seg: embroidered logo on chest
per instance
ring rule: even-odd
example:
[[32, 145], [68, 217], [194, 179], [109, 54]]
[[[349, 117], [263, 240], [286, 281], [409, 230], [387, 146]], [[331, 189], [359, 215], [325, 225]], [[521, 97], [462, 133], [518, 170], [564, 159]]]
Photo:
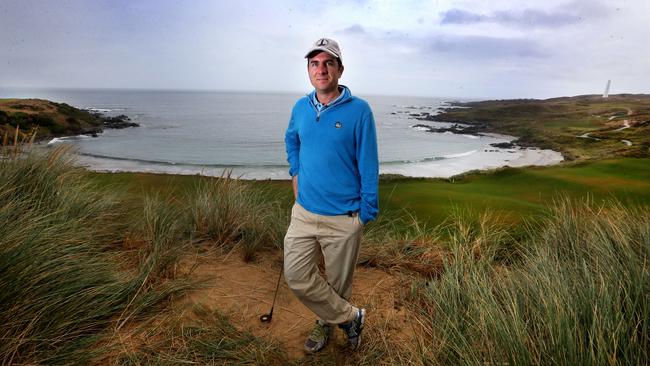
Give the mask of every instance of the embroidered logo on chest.
[[334, 125], [336, 129], [337, 128], [338, 129], [342, 127], [342, 123], [340, 121], [336, 121]]

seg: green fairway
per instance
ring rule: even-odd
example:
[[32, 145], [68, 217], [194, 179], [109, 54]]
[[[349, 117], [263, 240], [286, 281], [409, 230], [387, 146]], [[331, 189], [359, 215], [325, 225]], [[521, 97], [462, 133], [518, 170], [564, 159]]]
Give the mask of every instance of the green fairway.
[[[496, 213], [508, 222], [517, 223], [524, 219], [540, 215], [554, 199], [564, 196], [578, 199], [587, 198], [599, 201], [614, 197], [627, 205], [650, 205], [650, 159], [620, 158], [587, 163], [549, 167], [509, 168], [491, 172], [475, 173], [451, 179], [416, 179], [410, 178], [384, 179], [380, 180], [380, 210], [398, 210], [405, 209], [422, 221], [435, 225], [445, 219], [454, 210], [461, 209], [472, 214], [486, 212]], [[137, 195], [144, 193], [161, 193], [176, 196], [196, 186], [198, 180], [211, 179], [197, 176], [179, 176], [138, 173], [120, 173], [114, 174], [92, 173], [93, 180], [102, 185], [110, 185]], [[291, 188], [288, 181], [258, 181], [253, 184], [276, 196], [286, 197], [287, 208], [291, 200]]]
[[380, 189], [381, 207], [393, 209], [404, 208], [416, 215], [419, 219], [434, 225], [445, 219], [453, 209], [460, 209], [475, 213], [489, 211], [502, 215], [506, 220], [514, 222], [543, 213], [549, 203], [562, 195], [574, 198], [590, 198], [597, 201], [611, 198], [615, 198], [628, 205], [650, 205], [650, 159], [621, 158], [569, 166], [561, 166], [542, 168], [509, 168], [494, 172], [472, 174], [459, 179], [441, 180], [415, 179], [399, 179], [382, 182]]

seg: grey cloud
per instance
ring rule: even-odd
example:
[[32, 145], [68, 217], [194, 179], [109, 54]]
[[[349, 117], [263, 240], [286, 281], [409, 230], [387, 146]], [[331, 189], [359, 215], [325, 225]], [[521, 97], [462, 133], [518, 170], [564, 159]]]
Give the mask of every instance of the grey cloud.
[[470, 12], [459, 9], [452, 9], [445, 12], [440, 13], [441, 19], [440, 24], [463, 24], [490, 23], [497, 23], [520, 28], [529, 27], [550, 28], [569, 25], [577, 23], [582, 19], [582, 17], [566, 11], [546, 12], [532, 9], [528, 9], [521, 11], [500, 11], [487, 15]]
[[573, 14], [557, 12], [552, 13], [529, 9], [518, 13], [507, 11], [496, 12], [493, 16], [496, 22], [514, 25], [524, 27], [530, 26], [543, 27], [554, 27], [574, 24], [580, 21], [581, 17]]
[[338, 31], [336, 33], [342, 34], [353, 35], [365, 35], [366, 33], [365, 29], [360, 25], [359, 24], [355, 24], [351, 26]]
[[481, 22], [485, 21], [489, 18], [486, 16], [470, 12], [458, 9], [452, 9], [441, 13], [441, 24], [468, 24]]
[[515, 38], [516, 39], [507, 38], [500, 38], [480, 36], [439, 36], [424, 43], [426, 51], [430, 53], [437, 53], [448, 54], [464, 58], [481, 59], [518, 58], [544, 58], [546, 54], [542, 49], [534, 40]]
[[536, 40], [529, 38], [514, 38], [468, 35], [439, 34], [421, 35], [416, 35], [394, 29], [365, 28], [356, 24], [337, 32], [351, 35], [355, 35], [360, 37], [369, 44], [376, 43], [391, 45], [395, 48], [410, 49], [414, 53], [426, 57], [442, 55], [452, 59], [472, 59], [476, 60], [487, 59], [492, 60], [497, 59], [520, 58], [544, 58], [548, 56], [548, 52]]

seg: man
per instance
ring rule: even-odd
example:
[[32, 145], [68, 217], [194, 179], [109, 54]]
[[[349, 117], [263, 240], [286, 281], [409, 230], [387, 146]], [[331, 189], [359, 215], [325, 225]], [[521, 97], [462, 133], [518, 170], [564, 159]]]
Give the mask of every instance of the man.
[[[305, 344], [307, 352], [316, 352], [325, 347], [336, 325], [346, 333], [349, 346], [353, 349], [358, 349], [366, 316], [365, 309], [358, 308], [349, 303], [352, 290], [352, 279], [358, 256], [363, 226], [368, 222], [375, 219], [378, 212], [378, 158], [375, 125], [372, 111], [366, 102], [351, 95], [349, 88], [338, 83], [344, 69], [339, 44], [333, 40], [325, 38], [316, 41], [306, 54], [309, 79], [315, 90], [295, 103], [285, 137], [285, 142], [296, 201], [292, 210], [291, 222], [284, 240], [284, 272], [287, 283], [299, 300], [319, 317]], [[326, 279], [320, 275], [317, 264], [323, 257]]]

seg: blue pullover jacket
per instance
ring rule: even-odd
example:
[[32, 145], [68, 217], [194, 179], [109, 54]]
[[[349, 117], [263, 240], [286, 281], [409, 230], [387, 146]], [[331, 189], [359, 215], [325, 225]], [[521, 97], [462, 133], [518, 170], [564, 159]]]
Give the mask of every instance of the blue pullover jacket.
[[378, 156], [375, 125], [372, 112], [367, 102], [352, 95], [347, 87], [339, 86], [342, 94], [335, 102], [319, 110], [314, 103], [315, 91], [297, 101], [293, 109], [285, 137], [286, 148], [291, 176], [298, 175], [298, 193], [297, 202], [310, 212], [323, 215], [339, 215], [358, 211], [363, 224], [375, 219], [378, 212]]

